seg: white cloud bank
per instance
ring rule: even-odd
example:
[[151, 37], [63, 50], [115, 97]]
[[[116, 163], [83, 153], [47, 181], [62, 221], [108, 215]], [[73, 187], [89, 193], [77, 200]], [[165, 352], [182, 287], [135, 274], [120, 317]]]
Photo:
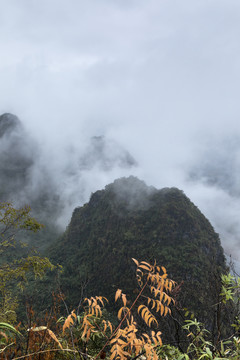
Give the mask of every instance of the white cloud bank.
[[[44, 149], [41, 160], [43, 164], [50, 164], [58, 185], [66, 195], [75, 200], [70, 202], [68, 212], [70, 217], [73, 202], [78, 205], [87, 200], [91, 192], [103, 187], [117, 177], [132, 174], [159, 188], [167, 186], [179, 186], [200, 208], [220, 233], [226, 250], [239, 258], [240, 228], [239, 221], [240, 213], [238, 185], [239, 163], [238, 159], [239, 147], [227, 146], [240, 137], [239, 115], [240, 111], [239, 93], [240, 89], [240, 4], [238, 0], [167, 1], [151, 0], [93, 0], [89, 1], [73, 0], [0, 0], [0, 113], [9, 112], [16, 114]], [[90, 137], [102, 135], [114, 140], [131, 153], [138, 163], [138, 167], [127, 169], [115, 167], [110, 171], [105, 171], [96, 166], [79, 177], [72, 177], [70, 182], [62, 176], [63, 170], [76, 161], [74, 149], [84, 155]]]

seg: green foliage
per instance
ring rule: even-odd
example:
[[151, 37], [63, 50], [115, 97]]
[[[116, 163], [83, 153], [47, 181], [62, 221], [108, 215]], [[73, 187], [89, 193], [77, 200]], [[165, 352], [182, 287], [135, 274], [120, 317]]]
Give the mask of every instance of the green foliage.
[[[116, 291], [115, 300], [121, 302], [122, 306], [118, 312], [119, 323], [114, 325], [108, 318], [107, 313], [103, 309], [107, 301], [104, 297], [100, 296], [82, 299], [79, 304], [77, 311], [73, 310], [66, 318], [62, 316], [56, 321], [52, 314], [47, 320], [47, 325], [38, 326], [34, 324], [31, 328], [25, 329], [20, 332], [8, 323], [0, 323], [0, 352], [5, 360], [10, 358], [10, 354], [15, 353], [14, 359], [33, 358], [40, 358], [44, 360], [58, 360], [62, 359], [75, 360], [85, 359], [94, 360], [105, 358], [109, 360], [134, 360], [138, 359], [165, 360], [240, 360], [240, 341], [238, 330], [228, 338], [215, 343], [209, 339], [209, 332], [202, 323], [194, 319], [187, 319], [182, 327], [187, 336], [188, 344], [184, 351], [181, 346], [173, 346], [168, 343], [162, 344], [162, 335], [156, 326], [155, 321], [151, 321], [153, 311], [158, 311], [161, 318], [169, 312], [162, 311], [160, 303], [164, 303], [167, 308], [173, 300], [171, 296], [174, 292], [174, 282], [168, 279], [165, 267], [158, 267], [157, 264], [151, 265], [145, 261], [139, 262], [133, 259], [137, 266], [136, 277], [139, 288], [132, 305], [120, 288]], [[134, 305], [138, 308], [138, 312], [142, 312], [141, 316], [147, 325], [146, 329], [140, 329], [140, 319], [136, 320], [133, 314]], [[222, 287], [230, 287], [235, 280], [231, 275], [222, 276]], [[233, 298], [239, 297], [239, 284], [238, 279], [234, 288], [235, 292]], [[231, 296], [227, 301], [223, 291], [221, 302], [225, 304], [232, 301]], [[186, 312], [186, 316], [193, 314]]]
[[22, 229], [30, 231], [36, 232], [41, 229], [43, 225], [37, 222], [37, 220], [30, 215], [30, 210], [31, 210], [29, 206], [25, 206], [19, 209], [14, 208], [12, 204], [8, 202], [0, 202], [0, 227], [1, 245], [3, 241], [9, 241], [9, 245], [14, 239], [16, 232]]
[[0, 323], [0, 354], [5, 352], [9, 345], [10, 346], [11, 346], [15, 344], [14, 339], [16, 336], [20, 337], [22, 336], [20, 332], [17, 330], [11, 325], [7, 323], [1, 322]]
[[221, 294], [220, 294], [222, 297], [222, 302], [226, 304], [229, 300], [236, 301], [234, 302], [238, 301], [238, 292], [240, 288], [240, 278], [232, 275], [229, 273], [227, 274], [223, 274], [221, 275], [222, 285]]
[[2, 202], [0, 205], [0, 253], [2, 254], [0, 264], [0, 319], [6, 321], [14, 323], [16, 320], [16, 314], [17, 302], [15, 292], [16, 294], [16, 286], [22, 290], [27, 281], [27, 275], [32, 274], [36, 277], [42, 278], [48, 269], [52, 270], [54, 268], [48, 258], [43, 258], [36, 255], [27, 255], [27, 256], [18, 258], [18, 250], [25, 244], [16, 237], [23, 231], [30, 231], [35, 232], [41, 229], [44, 226], [40, 224], [30, 214], [30, 207], [26, 206], [19, 209], [15, 209], [10, 202]]
[[2, 291], [1, 295], [0, 310], [1, 311], [0, 316], [0, 321], [7, 321], [12, 324], [15, 324], [17, 321], [17, 316], [16, 311], [18, 307], [18, 302], [17, 297], [8, 290], [5, 289], [5, 291]]
[[157, 352], [159, 359], [166, 360], [176, 359], [180, 359], [180, 358], [182, 355], [179, 349], [174, 346], [172, 346], [168, 344], [163, 344], [162, 346], [157, 348]]
[[[224, 257], [219, 238], [207, 219], [203, 216], [197, 207], [179, 190], [175, 188], [155, 190], [143, 185], [139, 180], [133, 178], [118, 180], [107, 186], [105, 190], [98, 191], [91, 196], [90, 202], [74, 210], [71, 221], [63, 237], [58, 239], [47, 252], [53, 262], [62, 264], [64, 270], [60, 278], [62, 289], [71, 305], [76, 308], [82, 282], [87, 284], [86, 295], [97, 294], [105, 294], [112, 301], [116, 287], [125, 288], [133, 299], [136, 288], [134, 281], [130, 274], [134, 271], [130, 258], [137, 256], [150, 262], [154, 259], [168, 268], [169, 276], [182, 283], [178, 296], [179, 308], [183, 306], [193, 311], [200, 321], [206, 321], [208, 330], [213, 327], [215, 309], [214, 305], [219, 302], [219, 294], [221, 290], [220, 274], [227, 272]], [[168, 338], [172, 337], [173, 329], [171, 328], [164, 332]]]

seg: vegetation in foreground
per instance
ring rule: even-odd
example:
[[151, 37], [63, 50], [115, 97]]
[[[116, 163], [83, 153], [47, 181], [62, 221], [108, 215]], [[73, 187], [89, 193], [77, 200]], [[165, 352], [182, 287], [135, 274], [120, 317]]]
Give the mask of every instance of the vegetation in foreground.
[[[139, 262], [133, 258], [136, 269], [136, 281], [135, 298], [131, 301], [121, 289], [116, 290], [115, 300], [120, 307], [117, 313], [117, 320], [113, 319], [105, 309], [108, 300], [102, 296], [98, 296], [79, 299], [79, 305], [74, 309], [69, 309], [60, 290], [53, 295], [54, 302], [50, 312], [45, 312], [44, 316], [38, 316], [27, 303], [26, 308], [27, 322], [17, 323], [18, 292], [22, 291], [30, 276], [43, 277], [47, 271], [54, 268], [50, 261], [35, 254], [29, 254], [9, 262], [8, 253], [9, 248], [20, 248], [25, 245], [17, 240], [16, 233], [20, 231], [38, 231], [43, 226], [30, 216], [30, 208], [14, 209], [10, 203], [1, 203], [0, 212], [0, 233], [1, 237], [0, 250], [3, 255], [0, 266], [0, 359], [9, 360], [32, 359], [67, 359], [71, 360], [104, 358], [109, 359], [160, 359], [165, 360], [170, 359], [183, 360], [194, 359], [198, 360], [205, 359], [231, 359], [236, 360], [240, 358], [240, 340], [239, 336], [240, 324], [238, 309], [240, 282], [230, 275], [222, 275], [222, 286], [219, 301], [215, 306], [215, 310], [218, 315], [217, 320], [217, 330], [218, 336], [212, 338], [211, 334], [202, 324], [197, 321], [191, 312], [186, 311], [187, 318], [184, 323], [180, 324], [182, 333], [177, 344], [168, 344], [163, 342], [164, 334], [160, 329], [161, 322], [165, 321], [169, 323], [174, 319], [173, 310], [178, 307], [177, 295], [181, 287], [168, 277], [165, 267], [143, 261]], [[234, 309], [236, 317], [231, 329], [231, 333], [227, 338], [223, 338], [221, 313], [229, 309]], [[63, 316], [61, 304], [65, 305], [66, 310]]]
[[[215, 304], [219, 302], [219, 294], [221, 290], [221, 281], [220, 274], [228, 272], [219, 237], [207, 219], [182, 191], [175, 188], [167, 188], [159, 190], [150, 187], [135, 177], [116, 179], [112, 184], [107, 185], [104, 190], [93, 193], [88, 203], [74, 210], [71, 220], [63, 236], [51, 242], [50, 247], [46, 253], [54, 264], [59, 263], [63, 266], [64, 270], [60, 277], [62, 290], [66, 297], [66, 302], [76, 308], [81, 291], [81, 284], [87, 284], [84, 289], [86, 296], [97, 295], [105, 295], [109, 300], [109, 308], [114, 311], [114, 294], [118, 287], [123, 288], [131, 300], [135, 299], [136, 283], [134, 277], [135, 270], [131, 258], [143, 259], [151, 263], [155, 260], [167, 268], [169, 277], [182, 284], [178, 299], [179, 306], [191, 309], [199, 320], [205, 324], [210, 331], [215, 325]], [[173, 340], [172, 336], [173, 328], [168, 329], [166, 324], [164, 332], [164, 341]], [[176, 309], [173, 317], [178, 317]], [[45, 282], [42, 292], [48, 284]]]
[[[187, 319], [182, 327], [186, 334], [184, 352], [174, 346], [162, 343], [162, 334], [158, 329], [158, 324], [164, 317], [171, 316], [171, 307], [175, 305], [174, 294], [176, 283], [168, 278], [166, 270], [163, 266], [159, 267], [156, 263], [152, 265], [144, 261], [139, 262], [133, 259], [136, 265], [136, 278], [138, 285], [138, 291], [135, 300], [131, 303], [121, 289], [116, 290], [115, 301], [121, 303], [117, 314], [118, 324], [114, 324], [108, 317], [104, 309], [107, 299], [100, 296], [82, 299], [77, 309], [73, 309], [66, 317], [59, 317], [58, 310], [58, 301], [64, 301], [63, 295], [59, 294], [52, 313], [48, 315], [45, 319], [41, 319], [42, 325], [36, 325], [39, 320], [30, 310], [28, 315], [31, 316], [31, 327], [27, 328], [20, 324], [15, 327], [6, 323], [0, 323], [0, 353], [1, 359], [10, 359], [14, 360], [27, 359], [95, 359], [151, 359], [174, 360], [229, 359], [238, 360], [240, 356], [240, 339], [238, 335], [240, 326], [238, 318], [233, 327], [233, 334], [227, 339], [216, 339], [215, 343], [210, 341], [208, 331], [195, 318]], [[235, 283], [235, 279], [230, 275], [222, 277], [223, 283], [221, 304], [225, 305], [230, 301], [235, 301], [239, 290], [240, 282]]]

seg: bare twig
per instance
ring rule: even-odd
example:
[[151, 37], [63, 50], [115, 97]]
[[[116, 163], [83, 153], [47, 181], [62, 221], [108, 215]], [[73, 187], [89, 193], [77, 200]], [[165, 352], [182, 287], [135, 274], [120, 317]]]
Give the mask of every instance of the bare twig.
[[103, 347], [99, 352], [94, 359], [95, 360], [99, 357], [102, 352], [107, 346], [110, 342], [113, 337], [117, 332], [126, 318], [127, 318], [128, 314], [129, 314], [144, 290], [148, 283], [148, 278], [141, 290], [136, 298], [130, 308], [126, 313], [122, 320], [121, 321], [118, 326], [113, 333], [108, 339], [104, 346]]

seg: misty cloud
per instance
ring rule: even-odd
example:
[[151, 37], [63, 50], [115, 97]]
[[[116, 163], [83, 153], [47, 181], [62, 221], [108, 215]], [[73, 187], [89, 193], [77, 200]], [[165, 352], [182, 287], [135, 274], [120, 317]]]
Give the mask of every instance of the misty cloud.
[[116, 165], [122, 168], [130, 168], [137, 165], [137, 164], [133, 157], [125, 150], [121, 147], [114, 141], [107, 140], [102, 136], [95, 136], [90, 139], [90, 144], [87, 148], [85, 153], [80, 157], [79, 162], [79, 166], [81, 170], [88, 170], [94, 167], [94, 166], [98, 166], [100, 170], [107, 171], [112, 169]]
[[198, 202], [204, 212], [211, 220], [217, 230], [220, 234], [225, 246], [226, 253], [239, 257], [240, 253], [238, 249], [240, 238], [240, 224], [239, 220], [240, 206], [240, 185], [239, 181], [240, 163], [240, 149], [239, 134], [233, 134], [230, 138], [227, 134], [224, 138], [206, 138], [204, 147], [196, 155], [195, 161], [189, 166], [188, 175], [189, 187], [193, 186], [196, 189], [192, 192], [198, 192]]
[[10, 114], [5, 114], [0, 117], [0, 192], [2, 199], [6, 201], [16, 192], [21, 193], [27, 184], [29, 175], [34, 162], [35, 149], [33, 143], [28, 138], [20, 122], [17, 117]]
[[[1, 200], [11, 200], [20, 207], [27, 203], [31, 206], [34, 213], [42, 219], [48, 222], [57, 222], [60, 218], [59, 225], [63, 221], [62, 227], [65, 226], [74, 207], [87, 200], [84, 196], [84, 191], [87, 186], [88, 192], [91, 187], [87, 184], [88, 178], [96, 172], [98, 173], [110, 172], [116, 169], [129, 169], [137, 165], [133, 157], [115, 141], [106, 138], [102, 136], [96, 136], [90, 139], [89, 143], [82, 154], [75, 147], [58, 149], [62, 160], [58, 162], [48, 154], [44, 152], [39, 143], [30, 136], [25, 130], [20, 121], [16, 116], [9, 114], [3, 114], [0, 118], [0, 155], [1, 173], [0, 177], [1, 193], [0, 191]], [[64, 221], [61, 217], [66, 217]]]
[[198, 155], [197, 161], [194, 163], [190, 172], [189, 176], [192, 181], [199, 181], [211, 187], [216, 187], [223, 190], [233, 197], [240, 197], [240, 191], [239, 174], [240, 170], [240, 139], [239, 135], [233, 135], [230, 137], [226, 136], [225, 138], [207, 140], [204, 148]]
[[150, 195], [155, 193], [158, 190], [151, 186], [147, 186], [144, 181], [142, 181], [137, 178], [133, 176], [131, 176], [127, 178], [126, 177], [115, 180], [112, 184], [106, 186], [105, 189], [113, 192], [115, 196], [114, 201], [116, 200], [118, 212], [122, 205], [123, 207], [123, 216], [126, 210], [133, 210], [138, 209], [146, 210], [152, 205], [151, 202]]
[[[238, 251], [240, 238], [239, 217], [239, 195], [238, 176], [240, 128], [239, 124], [240, 60], [239, 40], [240, 32], [240, 4], [238, 0], [205, 0], [198, 2], [187, 0], [180, 1], [136, 0], [122, 1], [94, 0], [90, 2], [57, 0], [35, 2], [14, 0], [0, 2], [0, 43], [1, 49], [0, 72], [0, 114], [9, 112], [17, 115], [23, 123], [25, 131], [22, 154], [27, 164], [23, 172], [28, 184], [20, 194], [27, 201], [38, 198], [40, 190], [46, 194], [41, 200], [51, 208], [57, 202], [62, 213], [56, 215], [60, 224], [67, 224], [74, 206], [80, 205], [89, 199], [91, 192], [101, 189], [118, 177], [134, 175], [157, 188], [176, 186], [183, 190], [209, 219], [221, 236], [226, 250], [230, 251], [240, 258]], [[13, 134], [0, 147], [11, 154]]]

